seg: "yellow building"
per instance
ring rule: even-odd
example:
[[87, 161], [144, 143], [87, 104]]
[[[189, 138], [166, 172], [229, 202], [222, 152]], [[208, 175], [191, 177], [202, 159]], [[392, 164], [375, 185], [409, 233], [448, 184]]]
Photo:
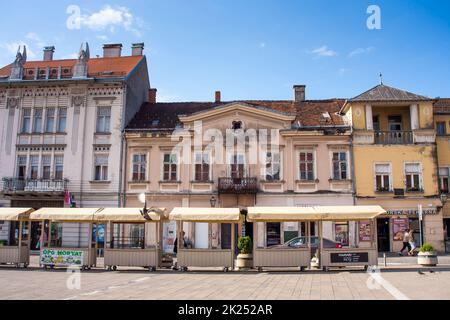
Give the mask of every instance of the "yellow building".
[[450, 99], [438, 99], [434, 106], [434, 118], [437, 137], [436, 138], [438, 163], [439, 167], [439, 188], [444, 200], [443, 217], [445, 232], [444, 232], [446, 247], [446, 252], [450, 252], [450, 201], [448, 201], [450, 168]]
[[[381, 205], [389, 214], [378, 219], [378, 247], [381, 252], [393, 252], [401, 250], [404, 230], [409, 228], [414, 230], [416, 245], [421, 244], [420, 229], [422, 229], [423, 241], [432, 244], [439, 252], [444, 250], [444, 232], [442, 214], [442, 203], [440, 199], [438, 187], [438, 173], [436, 151], [436, 136], [433, 117], [433, 100], [429, 98], [387, 86], [381, 84], [358, 96], [347, 101], [341, 111], [351, 122], [353, 129], [353, 148], [356, 201], [358, 205]], [[419, 212], [423, 212], [423, 222], [421, 227], [419, 221]]]

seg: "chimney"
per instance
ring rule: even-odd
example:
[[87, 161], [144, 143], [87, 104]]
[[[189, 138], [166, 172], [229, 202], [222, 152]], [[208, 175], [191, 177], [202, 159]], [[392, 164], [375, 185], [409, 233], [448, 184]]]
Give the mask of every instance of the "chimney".
[[304, 85], [294, 85], [294, 101], [296, 102], [300, 102], [305, 101], [305, 90], [306, 86]]
[[142, 56], [143, 54], [144, 47], [144, 43], [134, 43], [136, 44], [132, 44], [132, 56]]
[[53, 55], [55, 51], [55, 47], [53, 46], [46, 46], [48, 47], [44, 47], [44, 51], [43, 60], [46, 61], [52, 61], [53, 59]]
[[153, 88], [149, 89], [149, 103], [151, 103], [155, 104], [157, 99], [157, 89]]
[[216, 91], [215, 94], [215, 103], [220, 103], [221, 101], [221, 91]]
[[122, 47], [123, 47], [122, 44], [105, 44], [103, 47], [103, 56], [104, 58], [117, 57], [121, 57]]

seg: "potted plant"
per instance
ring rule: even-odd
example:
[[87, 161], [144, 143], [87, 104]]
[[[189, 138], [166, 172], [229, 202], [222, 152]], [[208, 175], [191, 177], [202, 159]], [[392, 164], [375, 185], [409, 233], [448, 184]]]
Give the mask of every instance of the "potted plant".
[[437, 255], [433, 246], [427, 243], [426, 243], [419, 249], [418, 258], [418, 264], [424, 266], [435, 266], [438, 264], [438, 260]]
[[243, 236], [245, 237], [240, 237], [238, 240], [238, 247], [239, 253], [237, 257], [237, 262], [236, 267], [239, 269], [248, 268], [252, 268], [253, 266], [253, 256], [252, 254], [253, 246], [251, 238], [248, 236]]

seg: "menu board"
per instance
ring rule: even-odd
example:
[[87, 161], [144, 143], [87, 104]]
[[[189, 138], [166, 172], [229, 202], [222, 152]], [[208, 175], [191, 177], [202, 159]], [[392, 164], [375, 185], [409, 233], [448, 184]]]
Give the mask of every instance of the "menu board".
[[359, 222], [359, 241], [362, 242], [370, 242], [371, 240], [371, 225], [370, 221], [363, 221]]
[[331, 253], [331, 263], [368, 263], [369, 261], [368, 253], [366, 252], [361, 252], [347, 253], [343, 252], [341, 253]]
[[393, 220], [392, 218], [393, 226], [393, 240], [396, 241], [403, 241], [403, 236], [406, 230], [409, 226], [409, 222], [407, 218], [394, 218]]

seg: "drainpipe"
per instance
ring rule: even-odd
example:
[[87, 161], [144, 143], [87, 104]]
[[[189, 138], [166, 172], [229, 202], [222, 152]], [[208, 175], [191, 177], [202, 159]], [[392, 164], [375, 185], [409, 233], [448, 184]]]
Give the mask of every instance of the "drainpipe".
[[84, 114], [83, 135], [82, 143], [81, 156], [81, 174], [80, 195], [80, 206], [84, 207], [83, 204], [83, 187], [84, 167], [84, 155], [86, 140], [86, 124], [87, 120], [88, 104], [88, 98], [89, 100], [88, 93], [88, 88], [86, 88], [86, 95], [85, 100], [86, 98], [85, 104], [86, 104], [84, 108]]
[[123, 156], [124, 138], [125, 120], [126, 104], [127, 84], [125, 81], [122, 98], [122, 107], [121, 124], [120, 129], [121, 127], [121, 133], [120, 152], [119, 173], [119, 177], [118, 198], [118, 207], [120, 208], [122, 203], [121, 199], [122, 195], [122, 186], [123, 180], [124, 180], [122, 176], [123, 172], [123, 162], [124, 154]]
[[351, 128], [350, 145], [351, 163], [350, 162], [352, 181], [352, 191], [353, 205], [356, 205], [356, 185], [355, 164], [354, 150], [353, 141], [353, 128]]

